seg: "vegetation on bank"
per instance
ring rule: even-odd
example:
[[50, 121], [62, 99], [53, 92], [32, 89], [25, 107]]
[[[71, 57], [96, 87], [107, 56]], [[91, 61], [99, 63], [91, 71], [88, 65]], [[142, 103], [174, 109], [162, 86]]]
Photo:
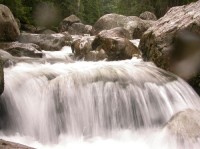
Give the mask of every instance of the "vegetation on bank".
[[157, 17], [163, 16], [170, 7], [180, 5], [186, 4], [198, 0], [13, 0], [0, 0], [0, 3], [5, 5], [9, 7], [12, 11], [15, 17], [19, 19], [23, 23], [31, 24], [44, 25], [43, 26], [56, 24], [66, 17], [72, 14], [76, 15], [83, 20], [83, 22], [88, 24], [92, 24], [101, 16], [107, 13], [117, 13], [127, 15], [138, 15], [142, 12], [146, 11], [150, 11], [155, 13]]

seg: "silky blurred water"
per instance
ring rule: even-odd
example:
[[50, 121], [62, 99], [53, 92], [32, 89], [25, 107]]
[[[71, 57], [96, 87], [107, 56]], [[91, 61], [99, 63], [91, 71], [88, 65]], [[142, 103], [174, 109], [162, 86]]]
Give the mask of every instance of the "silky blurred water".
[[[21, 62], [4, 69], [5, 77], [5, 90], [1, 98], [1, 114], [0, 125], [2, 129], [1, 138], [39, 148], [68, 148], [72, 149], [87, 148], [87, 149], [94, 148], [119, 148], [164, 149], [188, 148], [188, 146], [194, 148], [199, 145], [194, 144], [184, 145], [180, 147], [175, 138], [167, 134], [162, 128], [164, 125], [175, 113], [188, 108], [195, 109], [199, 108], [199, 97], [186, 82], [174, 75], [164, 71], [158, 68], [151, 63], [144, 62], [140, 59], [134, 58], [131, 60], [107, 62], [105, 61], [94, 62], [74, 61], [69, 63], [66, 57], [69, 54], [68, 49], [63, 49], [61, 53], [57, 52], [53, 54], [46, 52], [46, 57], [66, 59], [66, 62], [50, 63], [25, 63]], [[67, 55], [61, 55], [63, 51]]]

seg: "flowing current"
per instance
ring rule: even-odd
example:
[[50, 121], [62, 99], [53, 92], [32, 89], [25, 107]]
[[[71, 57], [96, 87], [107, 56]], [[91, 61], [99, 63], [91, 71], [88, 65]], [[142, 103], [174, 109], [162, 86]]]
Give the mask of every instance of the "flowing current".
[[[63, 148], [76, 149], [85, 148], [90, 149], [110, 148], [112, 147], [117, 149], [124, 148], [130, 149], [134, 148], [147, 149], [177, 149], [177, 144], [176, 140], [162, 129], [164, 125], [175, 113], [188, 108], [197, 109], [200, 105], [199, 98], [189, 85], [181, 79], [174, 75], [166, 72], [158, 68], [151, 63], [144, 62], [139, 59], [109, 62], [103, 61], [95, 62], [73, 61], [68, 57], [66, 61], [40, 63], [36, 62], [29, 63], [21, 62], [4, 69], [5, 77], [5, 91], [1, 97], [0, 110], [1, 117], [0, 121], [1, 133], [1, 138], [12, 141], [25, 144], [37, 148]], [[44, 52], [46, 57], [65, 59], [62, 53]], [[64, 51], [66, 55], [69, 53]]]

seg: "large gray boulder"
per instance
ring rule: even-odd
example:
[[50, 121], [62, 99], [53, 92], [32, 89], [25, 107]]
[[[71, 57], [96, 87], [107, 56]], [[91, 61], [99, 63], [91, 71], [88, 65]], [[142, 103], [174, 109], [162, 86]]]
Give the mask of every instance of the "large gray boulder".
[[54, 51], [61, 50], [62, 47], [66, 46], [71, 44], [72, 38], [70, 34], [66, 32], [62, 32], [64, 33], [50, 34], [34, 34], [26, 33], [22, 33], [19, 38], [19, 42], [24, 43], [33, 43], [39, 45], [42, 50], [50, 51]]
[[8, 7], [4, 5], [0, 4], [0, 40], [7, 41], [15, 41], [18, 37], [20, 34], [19, 27], [12, 13]]
[[185, 139], [193, 139], [195, 140], [199, 138], [200, 136], [200, 111], [190, 109], [186, 109], [188, 110], [182, 111], [174, 115], [167, 123], [164, 128], [165, 129], [171, 133], [171, 134], [175, 135], [180, 138]]
[[1, 49], [9, 53], [13, 56], [20, 57], [26, 56], [27, 57], [42, 58], [43, 55], [39, 46], [35, 44], [31, 43], [27, 43], [11, 42], [4, 42], [0, 43], [0, 49]]
[[150, 27], [154, 24], [154, 21], [144, 20], [140, 19], [139, 17], [133, 16], [127, 16], [116, 14], [112, 13], [114, 14], [107, 14], [103, 16], [94, 24], [93, 28], [92, 33], [96, 35], [97, 34], [103, 30], [109, 30], [117, 27], [121, 27], [124, 28], [129, 31], [130, 34], [133, 39], [135, 39], [140, 38], [143, 33]]
[[171, 8], [166, 14], [165, 16], [160, 19], [150, 28], [143, 34], [139, 47], [143, 54], [144, 60], [148, 61], [152, 61], [158, 66], [166, 70], [171, 71], [176, 74], [187, 80], [193, 80], [191, 84], [199, 89], [199, 85], [200, 81], [199, 77], [200, 71], [200, 58], [199, 60], [200, 52], [200, 0], [198, 2], [192, 3], [188, 5], [176, 7]]

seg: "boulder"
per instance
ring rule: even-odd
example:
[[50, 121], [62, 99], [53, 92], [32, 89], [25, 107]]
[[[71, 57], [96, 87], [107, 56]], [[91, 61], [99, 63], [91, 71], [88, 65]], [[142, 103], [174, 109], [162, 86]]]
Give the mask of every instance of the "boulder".
[[72, 40], [72, 38], [70, 34], [66, 32], [62, 32], [64, 33], [50, 34], [34, 34], [26, 33], [22, 33], [19, 38], [19, 42], [24, 43], [33, 43], [39, 45], [42, 50], [50, 51], [54, 51], [61, 50], [61, 48], [67, 45], [70, 45]]
[[199, 10], [200, 5], [200, 1], [182, 6], [174, 7], [169, 10], [164, 17], [160, 19], [150, 28], [143, 34], [139, 47], [143, 54], [144, 60], [149, 61], [153, 61], [157, 66], [174, 73], [178, 75], [187, 80], [193, 79], [193, 86], [199, 86], [200, 81], [193, 78], [198, 78], [200, 71], [200, 58], [199, 60], [200, 52], [200, 8]]
[[144, 11], [146, 12], [141, 13], [139, 17], [144, 20], [149, 20], [156, 21], [157, 19], [156, 15], [153, 13], [148, 11]]
[[132, 39], [140, 39], [145, 31], [149, 28], [154, 24], [154, 21], [150, 21], [144, 20], [138, 19], [140, 20], [130, 21], [126, 24], [125, 24], [124, 28], [129, 31], [130, 35], [131, 35]]
[[4, 89], [4, 76], [3, 65], [3, 61], [4, 60], [0, 59], [0, 95], [3, 93]]
[[130, 59], [134, 56], [140, 57], [140, 52], [138, 48], [131, 42], [127, 39], [126, 38], [114, 37], [107, 37], [109, 38], [103, 37], [104, 38], [97, 36], [94, 40], [92, 44], [92, 48], [97, 51], [102, 49], [104, 50], [106, 55], [108, 56], [108, 60], [112, 61], [113, 60], [119, 60]]
[[134, 39], [140, 38], [143, 33], [150, 27], [154, 24], [154, 21], [143, 20], [138, 17], [134, 16], [127, 16], [116, 14], [108, 14], [103, 16], [94, 24], [92, 32], [92, 34], [96, 35], [97, 34], [103, 30], [109, 30], [117, 27], [121, 27], [124, 28], [129, 31], [131, 37]]
[[[0, 43], [0, 49], [1, 49], [9, 53], [13, 56], [21, 57], [23, 56], [32, 57], [37, 58], [35, 57], [41, 58], [43, 55], [39, 46], [35, 44], [30, 43], [26, 43], [12, 42], [3, 42], [5, 43]], [[5, 56], [7, 55], [3, 54], [5, 58]]]
[[36, 33], [37, 29], [36, 27], [30, 24], [21, 24], [21, 30], [22, 30], [29, 33]]
[[66, 18], [60, 23], [59, 27], [59, 31], [62, 32], [67, 31], [69, 26], [70, 26], [74, 23], [81, 23], [81, 21], [78, 17], [74, 15], [70, 15], [70, 16]]
[[0, 148], [3, 149], [34, 149], [32, 148], [27, 146], [12, 142], [7, 141], [0, 139]]
[[109, 30], [104, 30], [100, 32], [97, 36], [98, 39], [101, 38], [117, 37], [119, 37], [124, 38], [131, 39], [129, 32], [125, 29], [121, 27], [117, 27]]
[[4, 5], [0, 4], [0, 40], [7, 41], [15, 41], [18, 37], [20, 34], [19, 27], [12, 13], [8, 7]]
[[92, 26], [88, 25], [84, 25], [83, 23], [73, 23], [70, 27], [69, 25], [66, 31], [72, 35], [79, 35], [90, 34], [92, 29]]
[[85, 57], [91, 50], [92, 52], [92, 47], [91, 45], [95, 37], [93, 36], [87, 36], [80, 38], [74, 41], [71, 46], [72, 50], [72, 51], [76, 57], [80, 58], [81, 59]]
[[164, 128], [172, 134], [180, 138], [185, 139], [194, 139], [194, 140], [199, 138], [200, 136], [200, 111], [190, 109], [186, 109], [188, 110], [182, 111], [174, 115], [167, 123]]
[[15, 18], [16, 21], [20, 30], [21, 27], [21, 23], [19, 19], [17, 18]]

